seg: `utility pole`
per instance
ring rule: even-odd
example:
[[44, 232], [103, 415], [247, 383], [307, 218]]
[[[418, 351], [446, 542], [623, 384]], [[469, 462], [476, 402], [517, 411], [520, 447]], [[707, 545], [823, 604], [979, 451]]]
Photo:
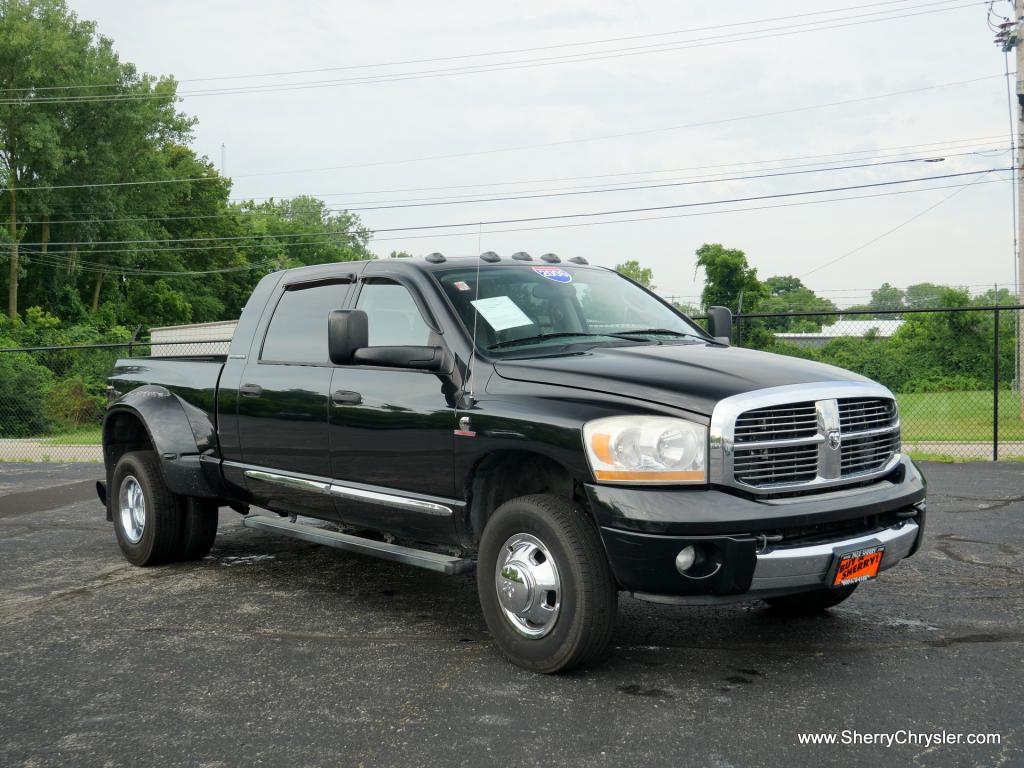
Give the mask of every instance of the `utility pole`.
[[[1015, 173], [1017, 185], [1017, 277], [1016, 292], [1018, 305], [1024, 300], [1024, 182], [1022, 156], [1024, 156], [1024, 45], [1022, 45], [1022, 24], [1024, 24], [1024, 0], [1012, 0], [1015, 15], [1012, 20], [1006, 19], [995, 27], [996, 33], [995, 42], [1004, 52], [1015, 51], [1016, 75], [1017, 124], [1016, 148], [1017, 155], [1014, 159]], [[1022, 312], [1017, 310], [1017, 364], [1016, 379], [1021, 394], [1020, 415], [1024, 420], [1024, 347], [1024, 324], [1021, 317]], [[992, 14], [991, 3], [989, 9]]]
[[[1018, 305], [1024, 301], [1024, 245], [1024, 188], [1022, 181], [1022, 168], [1021, 157], [1024, 152], [1024, 47], [1021, 43], [1021, 25], [1024, 18], [1024, 0], [1014, 0], [1014, 21], [1013, 42], [1015, 51], [1017, 111], [1017, 156], [1014, 160], [1017, 189], [1017, 222], [1018, 226], [1017, 239], [1017, 281], [1016, 292]], [[1020, 416], [1024, 421], [1024, 342], [1024, 325], [1021, 317], [1022, 311], [1016, 311], [1017, 340], [1017, 380], [1020, 399]]]

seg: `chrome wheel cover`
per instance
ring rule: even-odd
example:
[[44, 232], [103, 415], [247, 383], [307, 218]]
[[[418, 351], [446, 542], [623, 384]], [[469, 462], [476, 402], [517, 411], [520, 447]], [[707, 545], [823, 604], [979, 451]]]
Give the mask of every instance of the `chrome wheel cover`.
[[140, 541], [144, 533], [146, 512], [143, 489], [137, 479], [132, 475], [127, 475], [122, 481], [118, 494], [120, 521], [123, 534], [130, 543], [135, 544]]
[[505, 617], [519, 633], [534, 639], [545, 636], [553, 629], [559, 614], [561, 603], [561, 584], [557, 565], [546, 546], [535, 536], [523, 533], [514, 535], [507, 540], [499, 551], [495, 571], [495, 586], [499, 604]]

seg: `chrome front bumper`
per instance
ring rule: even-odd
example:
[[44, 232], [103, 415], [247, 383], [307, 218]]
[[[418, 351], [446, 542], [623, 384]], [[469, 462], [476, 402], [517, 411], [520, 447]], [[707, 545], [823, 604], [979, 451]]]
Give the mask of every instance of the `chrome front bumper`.
[[885, 550], [879, 571], [890, 568], [909, 555], [913, 548], [920, 530], [917, 521], [906, 520], [896, 525], [881, 531], [841, 540], [808, 546], [779, 547], [757, 554], [755, 570], [750, 588], [745, 597], [756, 598], [825, 587], [836, 550], [851, 550], [874, 545], [885, 545]]

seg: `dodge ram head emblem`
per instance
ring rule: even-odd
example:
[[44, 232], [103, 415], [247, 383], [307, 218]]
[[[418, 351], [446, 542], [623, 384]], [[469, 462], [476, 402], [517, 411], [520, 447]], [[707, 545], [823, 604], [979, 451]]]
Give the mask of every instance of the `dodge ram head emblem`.
[[840, 448], [842, 440], [841, 433], [837, 430], [830, 430], [827, 436], [829, 447], [833, 450], [837, 450]]

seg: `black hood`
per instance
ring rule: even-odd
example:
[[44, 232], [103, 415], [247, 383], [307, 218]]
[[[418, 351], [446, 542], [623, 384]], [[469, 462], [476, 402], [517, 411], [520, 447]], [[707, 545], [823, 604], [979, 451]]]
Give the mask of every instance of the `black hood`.
[[709, 416], [717, 402], [729, 396], [775, 386], [828, 381], [867, 381], [864, 377], [840, 368], [797, 358], [734, 347], [725, 347], [708, 344], [667, 344], [617, 347], [596, 347], [582, 353], [524, 359], [502, 360], [495, 363], [496, 373], [506, 379], [620, 394], [676, 407]]

